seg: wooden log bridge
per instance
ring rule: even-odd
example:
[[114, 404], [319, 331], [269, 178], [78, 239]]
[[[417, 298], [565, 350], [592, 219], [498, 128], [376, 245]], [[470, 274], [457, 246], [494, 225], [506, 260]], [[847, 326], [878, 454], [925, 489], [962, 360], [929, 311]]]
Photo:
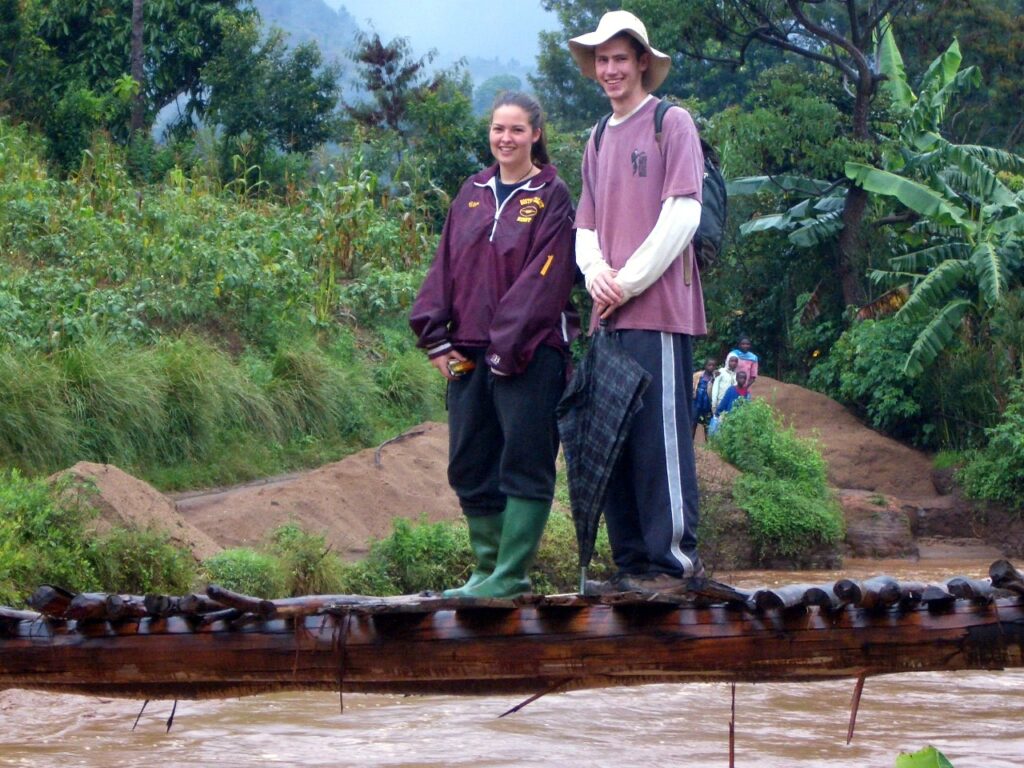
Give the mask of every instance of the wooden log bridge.
[[244, 596], [211, 585], [206, 594], [177, 597], [73, 594], [51, 587], [40, 588], [29, 601], [35, 612], [0, 608], [0, 689], [19, 688], [138, 698], [208, 698], [291, 690], [471, 694], [565, 690], [651, 683], [702, 681], [810, 681], [920, 671], [1024, 667], [1024, 577], [1007, 561], [998, 561], [986, 580], [952, 579], [942, 584], [903, 583], [887, 578], [743, 591], [708, 580], [693, 581], [686, 595], [617, 594], [594, 597], [559, 595], [515, 600], [455, 600], [426, 595], [388, 598], [336, 595], [270, 601]]

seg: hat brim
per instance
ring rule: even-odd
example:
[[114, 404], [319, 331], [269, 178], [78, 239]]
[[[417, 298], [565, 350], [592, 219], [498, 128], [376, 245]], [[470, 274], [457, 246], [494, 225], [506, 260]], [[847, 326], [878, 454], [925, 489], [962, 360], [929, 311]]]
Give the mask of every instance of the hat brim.
[[655, 49], [629, 29], [619, 29], [608, 35], [598, 30], [570, 39], [568, 45], [572, 56], [583, 75], [596, 81], [595, 49], [621, 32], [625, 32], [638, 41], [650, 55], [650, 62], [642, 77], [642, 86], [649, 93], [657, 89], [665, 80], [671, 66], [671, 57]]

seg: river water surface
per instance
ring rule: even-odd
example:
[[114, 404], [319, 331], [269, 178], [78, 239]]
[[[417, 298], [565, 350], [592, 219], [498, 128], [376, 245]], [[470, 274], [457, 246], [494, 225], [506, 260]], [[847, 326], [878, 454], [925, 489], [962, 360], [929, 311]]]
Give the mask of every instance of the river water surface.
[[[337, 695], [320, 693], [280, 694], [229, 700], [179, 702], [170, 733], [165, 732], [171, 701], [150, 702], [134, 731], [132, 726], [142, 702], [23, 692], [0, 693], [0, 766], [159, 766], [395, 766], [400, 768], [514, 766], [729, 766], [730, 685], [689, 683], [549, 694], [506, 719], [497, 717], [523, 697], [490, 697], [346, 695], [342, 715]], [[1024, 766], [1024, 669], [1001, 672], [922, 673], [871, 678], [866, 682], [852, 745], [845, 745], [853, 681], [737, 685], [735, 765], [762, 768], [891, 768], [898, 754], [935, 744], [957, 768], [997, 768]], [[954, 575], [985, 576], [987, 563], [924, 562], [920, 563], [847, 563], [842, 575], [864, 576], [885, 573], [904, 579], [945, 579]], [[743, 573], [716, 575], [719, 579], [747, 587], [768, 583], [835, 581], [840, 573]]]

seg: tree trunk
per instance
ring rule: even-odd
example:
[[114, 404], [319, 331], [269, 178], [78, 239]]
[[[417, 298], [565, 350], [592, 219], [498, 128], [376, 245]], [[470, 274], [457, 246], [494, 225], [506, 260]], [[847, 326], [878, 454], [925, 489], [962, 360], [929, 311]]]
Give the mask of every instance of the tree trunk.
[[130, 122], [130, 133], [133, 137], [136, 132], [145, 129], [145, 80], [143, 46], [143, 10], [144, 0], [132, 0], [130, 68], [131, 74], [138, 87], [138, 92], [134, 96]]

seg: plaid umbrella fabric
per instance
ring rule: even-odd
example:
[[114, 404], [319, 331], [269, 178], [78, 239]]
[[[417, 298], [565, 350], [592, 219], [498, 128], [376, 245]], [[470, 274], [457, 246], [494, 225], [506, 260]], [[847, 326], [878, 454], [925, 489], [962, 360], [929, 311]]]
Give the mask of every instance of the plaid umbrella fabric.
[[593, 553], [606, 489], [614, 465], [620, 454], [633, 417], [642, 405], [642, 396], [652, 377], [622, 348], [615, 334], [602, 327], [594, 336], [586, 357], [577, 369], [558, 406], [558, 425], [566, 461], [570, 500], [577, 536], [581, 574], [581, 593]]

